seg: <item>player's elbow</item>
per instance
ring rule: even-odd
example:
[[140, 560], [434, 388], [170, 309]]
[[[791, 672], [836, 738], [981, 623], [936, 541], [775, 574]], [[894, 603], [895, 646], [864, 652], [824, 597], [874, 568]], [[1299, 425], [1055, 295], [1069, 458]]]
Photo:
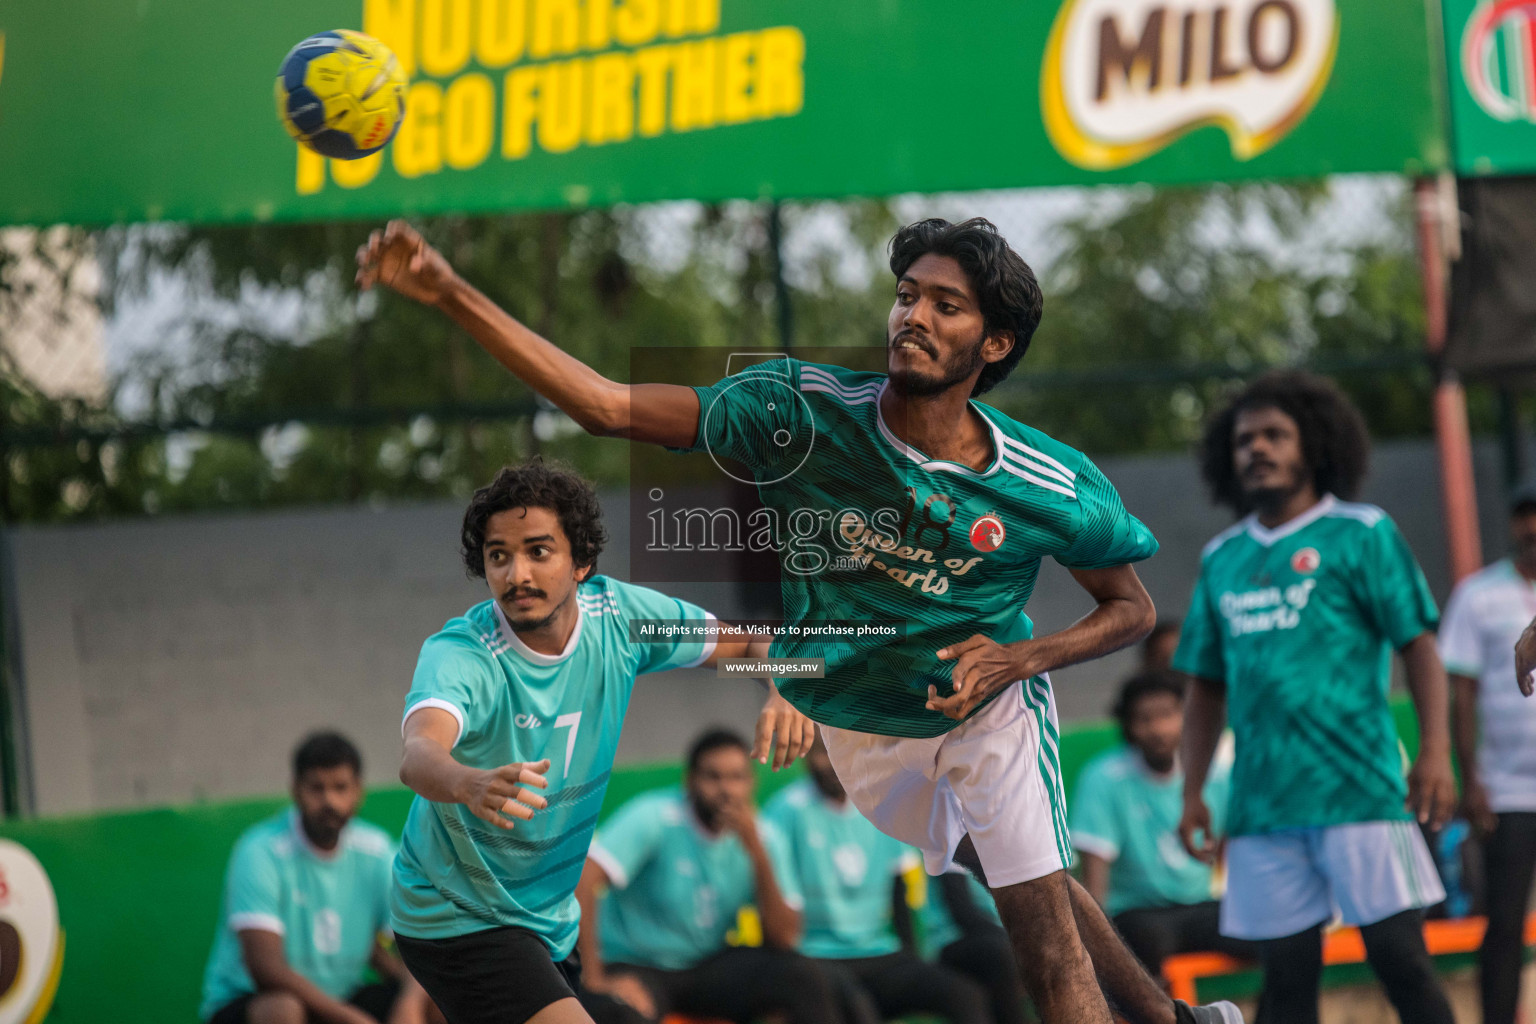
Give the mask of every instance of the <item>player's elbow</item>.
[[1130, 605], [1127, 614], [1129, 642], [1138, 642], [1149, 636], [1157, 624], [1157, 613], [1154, 603], [1144, 589], [1138, 588], [1136, 593], [1130, 596]]
[[581, 408], [569, 411], [572, 418], [589, 434], [594, 436], [619, 438], [628, 437], [630, 430], [630, 406], [627, 386], [605, 381], [604, 386], [597, 390]]

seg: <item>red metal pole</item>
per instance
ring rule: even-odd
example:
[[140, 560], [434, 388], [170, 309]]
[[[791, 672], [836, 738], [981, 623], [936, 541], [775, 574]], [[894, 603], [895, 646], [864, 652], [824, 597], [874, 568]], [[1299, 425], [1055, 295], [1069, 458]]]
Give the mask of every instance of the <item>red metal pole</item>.
[[[1482, 568], [1482, 551], [1465, 393], [1453, 370], [1436, 368], [1439, 375], [1432, 405], [1441, 482], [1441, 498], [1447, 551], [1453, 584]], [[1448, 304], [1444, 238], [1444, 204], [1435, 180], [1425, 178], [1415, 182], [1418, 238], [1426, 317], [1426, 347], [1433, 358], [1442, 355], [1446, 341]]]

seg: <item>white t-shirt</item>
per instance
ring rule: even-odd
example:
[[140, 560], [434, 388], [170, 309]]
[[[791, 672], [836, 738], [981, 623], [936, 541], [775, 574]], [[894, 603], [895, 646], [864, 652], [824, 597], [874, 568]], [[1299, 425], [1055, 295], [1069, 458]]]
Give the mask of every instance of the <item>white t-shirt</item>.
[[1536, 584], [1522, 576], [1509, 559], [1502, 559], [1461, 582], [1452, 594], [1439, 630], [1439, 650], [1448, 672], [1479, 679], [1478, 701], [1481, 735], [1478, 756], [1478, 771], [1493, 812], [1536, 811], [1536, 698], [1523, 698], [1515, 681], [1514, 643], [1536, 613]]

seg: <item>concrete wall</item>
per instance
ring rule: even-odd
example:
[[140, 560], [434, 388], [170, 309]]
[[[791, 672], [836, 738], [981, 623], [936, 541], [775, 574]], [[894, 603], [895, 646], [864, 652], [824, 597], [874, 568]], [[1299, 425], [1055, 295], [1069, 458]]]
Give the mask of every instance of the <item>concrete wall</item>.
[[[37, 813], [54, 814], [275, 792], [287, 785], [287, 752], [307, 729], [335, 725], [359, 742], [372, 781], [392, 780], [397, 763], [400, 708], [422, 639], [485, 594], [483, 585], [465, 579], [456, 554], [459, 503], [373, 509], [353, 508], [16, 529], [7, 535], [13, 582], [7, 613], [14, 615], [25, 789]], [[1201, 545], [1229, 521], [1208, 505], [1189, 457], [1103, 460], [1103, 468], [1164, 544], [1141, 573], [1163, 612], [1177, 616], [1188, 599]], [[628, 761], [675, 758], [694, 731], [717, 721], [748, 728], [760, 696], [755, 688], [696, 671], [646, 677], [639, 685], [619, 757]], [[1426, 442], [1381, 446], [1367, 495], [1399, 519], [1442, 601], [1449, 590], [1441, 543], [1433, 448]], [[1062, 717], [1100, 717], [1134, 656], [1126, 651], [1105, 661], [1062, 671], [1055, 680]], [[1088, 610], [1089, 602], [1065, 572], [1049, 563], [1029, 608], [1043, 630], [1059, 629]], [[622, 579], [628, 566], [629, 529], [624, 494], [604, 496], [611, 541], [599, 568]], [[718, 584], [669, 584], [665, 588], [730, 618], [744, 610], [736, 588]], [[1501, 494], [1484, 488], [1485, 550], [1502, 552]], [[1479, 448], [1478, 480], [1497, 481], [1496, 451]]]

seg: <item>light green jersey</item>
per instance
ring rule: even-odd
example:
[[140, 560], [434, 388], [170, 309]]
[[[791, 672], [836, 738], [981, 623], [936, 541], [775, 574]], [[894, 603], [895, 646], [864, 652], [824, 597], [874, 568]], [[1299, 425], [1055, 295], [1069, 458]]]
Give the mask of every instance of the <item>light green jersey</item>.
[[[680, 789], [645, 793], [629, 801], [606, 822], [593, 841], [589, 855], [606, 872], [611, 885], [600, 905], [599, 936], [606, 961], [673, 970], [686, 969], [724, 948], [740, 909], [755, 901], [755, 877], [749, 855], [734, 834], [706, 832]], [[804, 905], [794, 874], [786, 869], [791, 854], [773, 823], [760, 819], [758, 832], [768, 853], [782, 897], [794, 908]]]
[[550, 758], [548, 807], [506, 832], [482, 821], [461, 804], [434, 803], [418, 796], [410, 808], [396, 865], [391, 907], [395, 931], [416, 938], [445, 938], [499, 926], [518, 926], [537, 933], [559, 961], [574, 947], [580, 910], [574, 894], [612, 769], [622, 724], [637, 674], [702, 663], [713, 651], [713, 641], [635, 642], [628, 631], [631, 620], [708, 620], [712, 616], [698, 607], [649, 589], [598, 575], [577, 588], [578, 620], [564, 652], [553, 656], [530, 650], [510, 628], [493, 600], [476, 605], [425, 642], [406, 703], [406, 718], [418, 708], [433, 707], [449, 711], [461, 725], [452, 755], [461, 763], [480, 770]]
[[362, 984], [380, 933], [388, 928], [387, 903], [394, 844], [386, 832], [356, 818], [344, 827], [334, 852], [315, 849], [303, 832], [296, 811], [291, 808], [248, 829], [238, 840], [228, 865], [217, 933], [205, 974], [200, 1015], [205, 1020], [226, 1004], [258, 990], [245, 965], [237, 933], [246, 930], [268, 931], [282, 936], [286, 961], [297, 972], [333, 998], [344, 999]]
[[[1127, 910], [1194, 904], [1214, 899], [1212, 868], [1187, 854], [1177, 833], [1183, 806], [1183, 773], [1176, 770], [1164, 776], [1154, 775], [1139, 752], [1128, 747], [1102, 754], [1083, 769], [1072, 798], [1071, 834], [1074, 848], [1112, 862], [1105, 910], [1113, 916]], [[1229, 765], [1213, 764], [1204, 789], [1205, 802], [1212, 810], [1214, 832], [1222, 835], [1230, 780]]]
[[892, 921], [893, 884], [905, 869], [918, 864], [917, 855], [906, 846], [876, 829], [848, 800], [837, 806], [824, 797], [809, 778], [785, 786], [768, 804], [763, 816], [777, 827], [790, 853], [783, 871], [793, 874], [804, 901], [801, 952], [811, 957], [841, 959], [882, 956], [901, 949]]
[[[935, 651], [981, 632], [1001, 644], [1030, 637], [1033, 625], [1021, 610], [1031, 595], [1042, 559], [1050, 557], [1071, 568], [1101, 568], [1144, 560], [1158, 549], [1149, 530], [1128, 513], [1109, 482], [1083, 454], [976, 401], [969, 408], [990, 433], [992, 459], [983, 471], [932, 458], [901, 441], [881, 416], [879, 402], [887, 377], [785, 358], [752, 367], [697, 391], [701, 406], [698, 435], [693, 447], [750, 467], [764, 505], [776, 515], [784, 541], [779, 549], [783, 599], [789, 632], [775, 642], [776, 658], [825, 658], [825, 678], [778, 679], [779, 691], [806, 715], [823, 724], [882, 735], [924, 737], [942, 734], [959, 723], [924, 706], [929, 684], [948, 694], [953, 662], [936, 660]], [[905, 636], [828, 639], [792, 634], [806, 623], [900, 623]]]
[[1176, 670], [1227, 684], [1227, 716], [1237, 741], [1228, 821], [1230, 835], [1248, 835], [1290, 828], [1406, 818], [1404, 766], [1387, 700], [1392, 652], [1437, 626], [1438, 614], [1422, 572], [1396, 526], [1381, 509], [1325, 496], [1316, 506], [1277, 529], [1268, 531], [1252, 515], [1208, 543], [1174, 663]]

